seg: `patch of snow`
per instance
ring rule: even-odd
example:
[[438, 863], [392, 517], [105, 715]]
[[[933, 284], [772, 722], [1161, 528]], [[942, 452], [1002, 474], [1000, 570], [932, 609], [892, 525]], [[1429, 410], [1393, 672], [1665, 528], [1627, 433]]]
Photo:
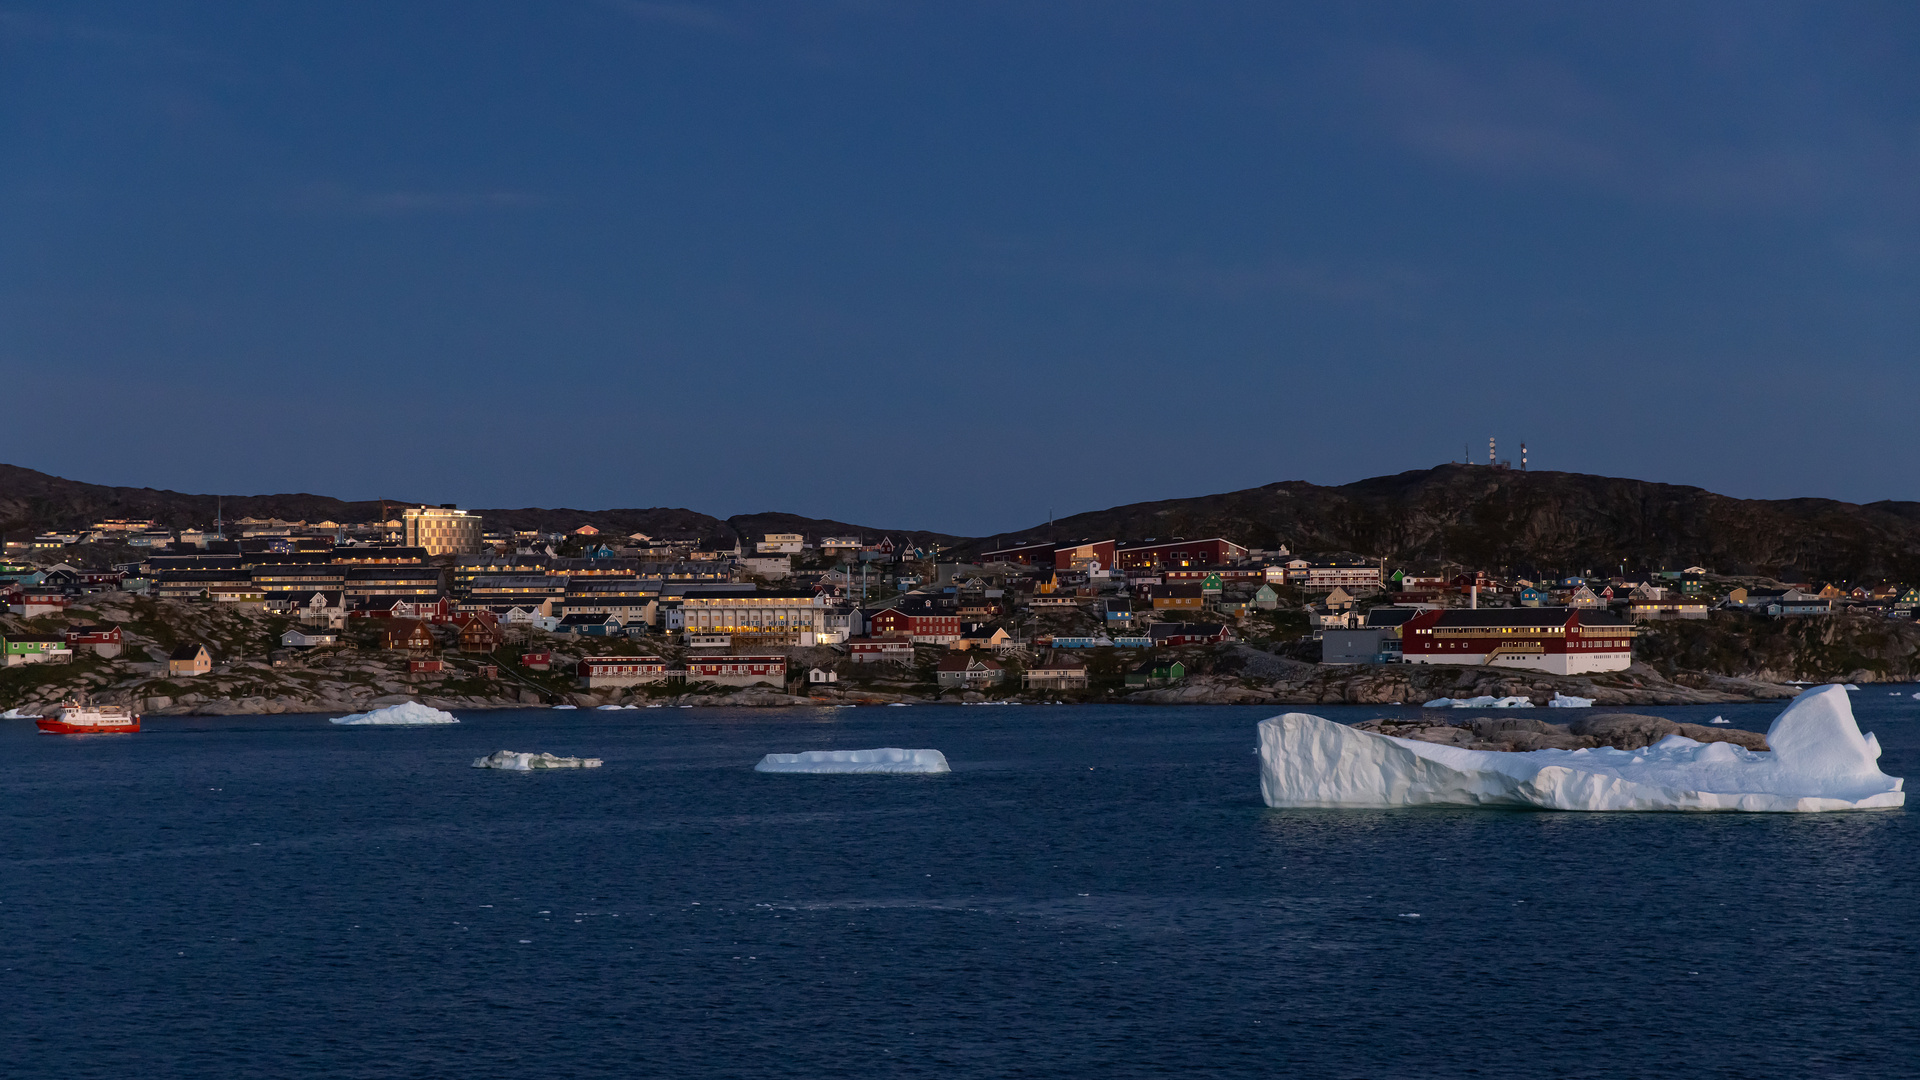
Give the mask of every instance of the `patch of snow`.
[[769, 773], [847, 774], [885, 773], [898, 774], [941, 774], [951, 772], [947, 761], [941, 751], [930, 749], [908, 750], [894, 747], [866, 750], [844, 750], [814, 751], [791, 754], [768, 753], [755, 767], [755, 771]]
[[1766, 735], [1770, 751], [1753, 752], [1726, 742], [1701, 743], [1675, 734], [1637, 752], [1604, 748], [1516, 753], [1472, 750], [1375, 734], [1297, 712], [1273, 717], [1259, 723], [1262, 794], [1269, 807], [1385, 807], [1436, 805], [1505, 806], [1591, 811], [1708, 810], [1795, 812], [1896, 808], [1904, 805], [1903, 780], [1880, 772], [1878, 739], [1860, 732], [1844, 688], [1833, 686], [1803, 692], [1777, 717]]
[[1591, 708], [1595, 703], [1595, 699], [1568, 695], [1564, 695], [1556, 691], [1553, 698], [1547, 703], [1549, 708]]
[[576, 768], [599, 768], [604, 763], [600, 758], [558, 757], [550, 753], [524, 753], [501, 750], [489, 755], [474, 759], [472, 767], [514, 771], [529, 771], [543, 769]]
[[1423, 708], [1533, 708], [1531, 700], [1524, 696], [1495, 697], [1486, 695], [1461, 699], [1443, 697], [1423, 703]]
[[410, 701], [405, 703], [363, 713], [332, 719], [332, 724], [353, 726], [362, 725], [405, 726], [448, 724], [459, 723], [458, 719], [450, 713]]

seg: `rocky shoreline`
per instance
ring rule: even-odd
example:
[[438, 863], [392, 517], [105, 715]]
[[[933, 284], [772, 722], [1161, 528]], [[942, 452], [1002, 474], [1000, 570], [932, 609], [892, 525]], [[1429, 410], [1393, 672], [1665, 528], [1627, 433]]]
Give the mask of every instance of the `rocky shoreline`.
[[1547, 749], [1573, 750], [1607, 747], [1626, 751], [1646, 748], [1674, 734], [1702, 743], [1727, 742], [1755, 752], [1769, 749], [1763, 734], [1738, 728], [1682, 723], [1655, 716], [1626, 713], [1600, 713], [1582, 716], [1566, 724], [1555, 724], [1529, 717], [1509, 716], [1448, 720], [1429, 717], [1369, 720], [1353, 725], [1358, 729], [1396, 737], [1475, 750], [1519, 752]]
[[1636, 664], [1626, 670], [1586, 676], [1561, 676], [1515, 669], [1433, 665], [1321, 665], [1289, 660], [1242, 647], [1231, 656], [1244, 664], [1235, 673], [1195, 676], [1180, 685], [1133, 694], [1126, 701], [1156, 704], [1264, 704], [1287, 705], [1342, 704], [1414, 705], [1444, 697], [1526, 697], [1542, 708], [1557, 694], [1592, 699], [1597, 706], [1729, 704], [1791, 699], [1800, 688], [1777, 683], [1689, 672], [1670, 680], [1646, 664]]
[[[992, 696], [976, 692], [933, 694], [835, 689], [803, 696], [763, 687], [724, 692], [585, 692], [543, 694], [528, 690], [498, 695], [451, 695], [420, 688], [354, 686], [341, 695], [149, 696], [124, 702], [149, 717], [350, 713], [411, 701], [445, 710], [497, 710], [549, 707], [556, 703], [592, 710], [601, 706], [773, 708], [908, 704], [982, 704], [991, 702], [1164, 705], [1413, 705], [1443, 697], [1525, 697], [1541, 708], [1557, 694], [1592, 699], [1597, 707], [1731, 704], [1786, 700], [1798, 693], [1799, 687], [1705, 676], [1698, 686], [1667, 680], [1650, 671], [1617, 673], [1606, 679], [1538, 675], [1520, 672], [1438, 668], [1411, 673], [1404, 669], [1357, 672], [1347, 669], [1311, 671], [1293, 679], [1257, 680], [1242, 676], [1199, 675], [1176, 686], [1138, 691], [1116, 698], [1095, 698], [1067, 691]], [[51, 713], [56, 700], [21, 703], [22, 714]], [[119, 696], [110, 692], [93, 694], [95, 700], [116, 704]]]

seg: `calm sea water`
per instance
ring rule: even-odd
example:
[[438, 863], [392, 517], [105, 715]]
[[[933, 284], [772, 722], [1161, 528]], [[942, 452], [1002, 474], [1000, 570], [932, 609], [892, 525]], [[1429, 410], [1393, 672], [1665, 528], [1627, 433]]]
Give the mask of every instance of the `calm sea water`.
[[[80, 739], [38, 735], [27, 722], [0, 723], [8, 769], [0, 778], [0, 1072], [10, 1077], [952, 1077], [1205, 1075], [1259, 1077], [1873, 1077], [1920, 1074], [1920, 858], [1914, 810], [1838, 815], [1607, 815], [1459, 810], [1269, 811], [1258, 799], [1253, 725], [1272, 708], [923, 707], [825, 710], [480, 713], [442, 729], [336, 728], [315, 717], [157, 719], [138, 737]], [[763, 777], [749, 768], [767, 751], [885, 746], [941, 748], [956, 770], [947, 777]], [[1920, 701], [1870, 686], [1853, 697], [1892, 774], [1920, 777]], [[601, 770], [518, 775], [469, 768], [471, 758], [501, 748], [604, 756]], [[1765, 729], [1776, 708], [1647, 709]], [[1413, 709], [1317, 709], [1346, 721]]]

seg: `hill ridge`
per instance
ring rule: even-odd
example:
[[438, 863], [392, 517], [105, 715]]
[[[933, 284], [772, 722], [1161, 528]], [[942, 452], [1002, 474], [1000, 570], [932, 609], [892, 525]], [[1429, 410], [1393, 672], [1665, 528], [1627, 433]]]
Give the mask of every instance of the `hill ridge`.
[[[1475, 465], [1444, 465], [1328, 486], [1293, 480], [1201, 496], [1146, 501], [1075, 514], [1042, 526], [970, 538], [924, 530], [878, 528], [775, 511], [719, 518], [686, 508], [474, 508], [498, 527], [566, 531], [585, 525], [612, 532], [755, 539], [765, 531], [892, 536], [955, 547], [960, 555], [976, 555], [1008, 541], [1223, 535], [1247, 545], [1313, 554], [1353, 550], [1419, 568], [1459, 567], [1532, 573], [1672, 569], [1698, 564], [1725, 573], [1856, 582], [1886, 580], [1920, 583], [1920, 502], [1885, 499], [1864, 505], [1814, 497], [1747, 501], [1694, 486], [1546, 470], [1528, 472]], [[0, 530], [10, 535], [81, 526], [106, 517], [153, 518], [175, 528], [211, 522], [219, 499], [228, 517], [367, 520], [381, 512], [382, 500], [346, 501], [304, 493], [244, 496], [193, 495], [162, 489], [93, 485], [11, 465], [0, 465]], [[388, 499], [386, 507], [418, 504]]]

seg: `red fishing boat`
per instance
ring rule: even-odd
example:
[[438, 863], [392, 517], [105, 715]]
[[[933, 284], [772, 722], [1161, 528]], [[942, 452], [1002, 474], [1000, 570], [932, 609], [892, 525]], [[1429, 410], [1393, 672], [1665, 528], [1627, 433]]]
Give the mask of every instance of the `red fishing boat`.
[[69, 701], [64, 703], [56, 716], [37, 719], [36, 723], [40, 730], [51, 733], [72, 734], [134, 733], [140, 731], [140, 717], [123, 706], [98, 706]]

